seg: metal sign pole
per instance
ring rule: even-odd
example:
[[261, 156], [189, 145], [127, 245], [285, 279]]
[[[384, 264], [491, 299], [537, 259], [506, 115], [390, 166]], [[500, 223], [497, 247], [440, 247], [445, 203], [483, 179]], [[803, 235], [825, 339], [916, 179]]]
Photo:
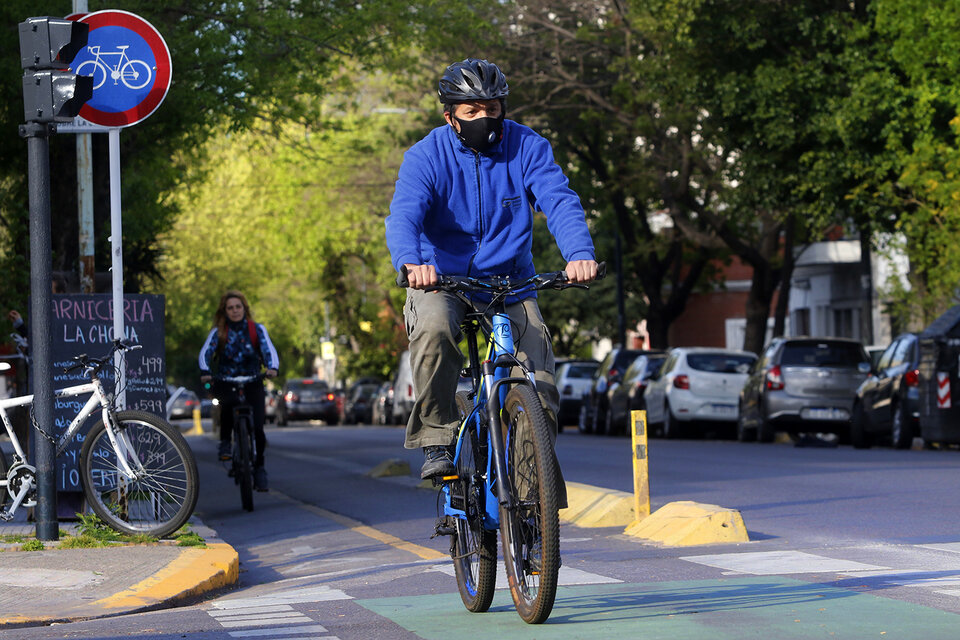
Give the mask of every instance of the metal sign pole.
[[[33, 403], [34, 418], [42, 430], [53, 433], [53, 369], [51, 351], [51, 306], [52, 302], [51, 269], [52, 256], [51, 241], [49, 143], [48, 137], [52, 132], [52, 126], [45, 124], [31, 123], [21, 126], [21, 135], [26, 137], [28, 154], [30, 261], [31, 278], [30, 345], [32, 359]], [[55, 444], [38, 432], [34, 437], [37, 490], [36, 535], [40, 541], [58, 541], [59, 531], [55, 477]]]
[[[109, 144], [110, 203], [111, 215], [111, 237], [112, 258], [111, 265], [113, 289], [113, 303], [114, 337], [118, 339], [124, 339], [122, 232], [122, 220], [120, 170], [120, 128], [113, 128], [108, 132]], [[117, 407], [121, 410], [125, 409], [125, 370], [123, 353], [119, 350], [115, 355], [115, 364], [117, 368], [116, 393]]]

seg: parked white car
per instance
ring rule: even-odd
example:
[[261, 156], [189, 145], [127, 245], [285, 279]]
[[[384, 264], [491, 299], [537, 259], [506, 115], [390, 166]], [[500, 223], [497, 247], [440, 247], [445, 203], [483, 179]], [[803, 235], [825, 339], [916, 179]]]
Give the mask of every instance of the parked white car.
[[678, 438], [695, 421], [705, 421], [735, 423], [738, 417], [738, 406], [739, 394], [747, 378], [747, 374], [757, 356], [749, 352], [716, 348], [680, 347], [671, 350], [657, 375], [650, 381], [644, 394], [648, 423], [659, 427], [665, 438]]

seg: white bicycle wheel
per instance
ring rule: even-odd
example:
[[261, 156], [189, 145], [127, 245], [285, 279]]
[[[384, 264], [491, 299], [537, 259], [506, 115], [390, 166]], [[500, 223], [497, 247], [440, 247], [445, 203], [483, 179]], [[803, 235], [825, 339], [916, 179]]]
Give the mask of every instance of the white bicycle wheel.
[[76, 75], [93, 76], [94, 80], [93, 90], [99, 89], [105, 82], [109, 74], [109, 72], [103, 64], [96, 60], [88, 60], [78, 65], [75, 71]]
[[140, 89], [146, 86], [152, 78], [152, 70], [146, 62], [139, 60], [129, 60], [120, 68], [120, 79], [127, 88], [134, 90]]

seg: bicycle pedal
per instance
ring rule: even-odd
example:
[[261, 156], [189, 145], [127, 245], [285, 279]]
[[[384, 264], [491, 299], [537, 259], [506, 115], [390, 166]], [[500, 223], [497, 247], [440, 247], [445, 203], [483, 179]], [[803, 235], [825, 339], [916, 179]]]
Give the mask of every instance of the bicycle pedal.
[[7, 522], [13, 520], [14, 515], [10, 512], [5, 509], [0, 512], [0, 519]]
[[451, 536], [456, 535], [456, 528], [445, 523], [438, 521], [435, 526], [435, 531], [431, 538], [442, 536]]

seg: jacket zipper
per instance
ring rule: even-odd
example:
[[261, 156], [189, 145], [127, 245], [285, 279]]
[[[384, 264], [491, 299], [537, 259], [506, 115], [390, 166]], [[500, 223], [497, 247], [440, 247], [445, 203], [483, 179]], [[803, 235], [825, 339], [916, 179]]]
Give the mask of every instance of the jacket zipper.
[[478, 244], [477, 249], [472, 256], [468, 264], [467, 275], [471, 273], [474, 260], [479, 251], [480, 245], [482, 242], [484, 231], [483, 225], [482, 202], [482, 196], [480, 174], [480, 154], [473, 151], [475, 159], [475, 166], [476, 180], [478, 191], [478, 225], [480, 234], [480, 238]]

